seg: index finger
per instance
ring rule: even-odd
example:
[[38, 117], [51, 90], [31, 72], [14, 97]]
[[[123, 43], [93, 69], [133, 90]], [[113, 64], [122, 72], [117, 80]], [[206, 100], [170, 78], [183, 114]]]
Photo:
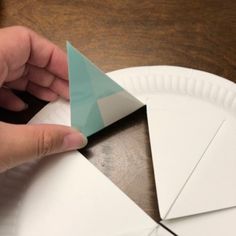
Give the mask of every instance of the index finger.
[[59, 78], [67, 80], [68, 78], [67, 56], [65, 52], [54, 44], [48, 40], [29, 29], [26, 29], [28, 33], [30, 42], [30, 55], [28, 61], [28, 63], [41, 68], [44, 68]]

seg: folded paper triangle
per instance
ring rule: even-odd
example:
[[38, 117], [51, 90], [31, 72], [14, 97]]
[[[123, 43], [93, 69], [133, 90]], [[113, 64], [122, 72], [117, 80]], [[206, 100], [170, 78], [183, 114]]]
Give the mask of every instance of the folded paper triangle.
[[112, 80], [77, 50], [69, 43], [67, 43], [68, 60], [69, 68], [70, 95], [71, 113], [71, 122], [72, 126], [79, 129], [87, 136], [89, 136], [97, 132], [105, 127], [126, 116], [143, 106], [143, 104], [136, 98], [123, 89], [123, 88]]
[[[157, 98], [153, 97], [147, 104], [147, 110], [148, 122], [153, 161], [155, 173], [156, 185], [160, 212], [162, 219], [170, 219], [196, 213], [210, 211], [215, 209], [205, 202], [204, 206], [200, 207], [196, 197], [197, 184], [193, 180], [191, 192], [186, 192], [186, 187], [200, 164], [204, 155], [210, 144], [221, 127], [224, 121], [222, 117], [213, 115], [215, 113], [204, 111], [189, 112], [185, 103], [185, 111], [175, 104], [171, 105], [169, 108], [167, 103], [164, 109], [157, 105], [160, 103], [160, 97]], [[206, 187], [206, 184], [202, 183], [205, 187], [205, 191], [198, 192], [205, 192], [205, 201], [209, 196], [210, 186]], [[183, 192], [187, 197], [181, 202]], [[206, 178], [206, 174], [201, 174], [201, 179]], [[178, 207], [174, 206], [178, 201]], [[213, 195], [216, 196], [216, 190]], [[190, 203], [190, 198], [193, 201]]]
[[[236, 184], [235, 173], [236, 160], [235, 156], [236, 150], [235, 142], [236, 138], [236, 130], [235, 119], [228, 119], [223, 122], [211, 143], [208, 147], [203, 156], [201, 161], [197, 167], [180, 195], [176, 200], [169, 217], [174, 218], [180, 214], [191, 215], [209, 211], [215, 211], [220, 209], [229, 208], [236, 206], [236, 192], [235, 188]], [[189, 207], [182, 208], [187, 203]], [[197, 193], [202, 193], [197, 195], [197, 202], [195, 197]], [[226, 171], [222, 170], [222, 166]]]

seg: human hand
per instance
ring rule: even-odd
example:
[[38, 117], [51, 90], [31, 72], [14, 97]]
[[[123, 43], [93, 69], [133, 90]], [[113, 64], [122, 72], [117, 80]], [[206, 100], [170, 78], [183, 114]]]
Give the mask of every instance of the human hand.
[[[52, 43], [34, 32], [24, 27], [18, 26], [6, 28], [0, 29], [0, 107], [14, 111], [20, 111], [26, 109], [27, 105], [10, 90], [13, 89], [26, 91], [41, 99], [48, 101], [55, 101], [59, 96], [69, 99], [68, 84], [68, 75], [66, 54]], [[11, 125], [0, 121], [0, 140], [1, 144], [0, 153], [0, 171], [2, 171], [32, 159], [37, 158], [51, 154], [80, 148], [86, 145], [87, 141], [81, 133], [65, 126], [53, 125]]]
[[11, 89], [26, 91], [41, 99], [48, 101], [56, 100], [59, 95], [69, 100], [68, 85], [68, 75], [66, 54], [60, 49], [44, 38], [38, 35], [34, 32], [24, 27], [17, 26], [15, 27], [11, 27], [0, 29], [0, 106], [13, 111], [20, 111], [26, 108], [26, 104], [19, 98], [12, 93]]

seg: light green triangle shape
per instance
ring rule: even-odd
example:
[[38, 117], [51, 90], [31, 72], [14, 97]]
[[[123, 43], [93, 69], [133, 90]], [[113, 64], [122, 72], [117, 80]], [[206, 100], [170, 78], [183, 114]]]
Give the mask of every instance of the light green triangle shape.
[[[82, 54], [76, 49], [67, 41], [68, 66], [69, 72], [70, 95], [71, 117], [71, 124], [73, 128], [80, 129], [87, 137], [97, 132], [107, 126], [106, 120], [104, 123], [104, 117], [102, 112], [101, 114], [101, 104], [99, 107], [98, 101], [112, 97], [113, 95], [118, 94], [123, 91], [127, 97], [128, 100], [134, 100], [134, 105], [128, 114], [126, 106], [126, 111], [122, 114], [120, 118], [125, 116], [144, 105], [127, 92], [119, 85], [112, 80], [103, 72], [98, 68]], [[117, 95], [117, 100], [119, 97]], [[112, 121], [115, 122], [116, 120]], [[125, 104], [124, 107], [125, 110]]]

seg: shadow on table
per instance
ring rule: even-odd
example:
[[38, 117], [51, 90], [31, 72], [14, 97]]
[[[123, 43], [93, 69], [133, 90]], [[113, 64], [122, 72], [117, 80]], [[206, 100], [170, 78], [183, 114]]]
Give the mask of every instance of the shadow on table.
[[[146, 112], [146, 107], [144, 107], [130, 115], [116, 122], [108, 127], [89, 137], [88, 145], [83, 149], [79, 151], [105, 175], [132, 199], [156, 221], [160, 220], [155, 184], [150, 145], [148, 131]], [[146, 204], [142, 203], [145, 201], [140, 198], [142, 195], [146, 196]], [[139, 188], [138, 182], [143, 182], [143, 187]]]
[[144, 118], [146, 111], [146, 109], [147, 108], [143, 107], [126, 117], [112, 124], [98, 132], [92, 135], [88, 138], [88, 145], [83, 149], [79, 151], [89, 159], [93, 155], [90, 151], [90, 148], [104, 141], [109, 138], [122, 132], [132, 126], [133, 126], [138, 123], [143, 119], [146, 119]]
[[40, 100], [30, 94], [26, 92], [20, 92], [18, 91], [14, 93], [21, 98], [27, 105], [28, 103], [28, 109], [25, 110], [20, 112], [14, 112], [1, 108], [0, 109], [0, 121], [17, 124], [24, 124], [26, 123], [38, 112], [47, 104], [47, 102]]

